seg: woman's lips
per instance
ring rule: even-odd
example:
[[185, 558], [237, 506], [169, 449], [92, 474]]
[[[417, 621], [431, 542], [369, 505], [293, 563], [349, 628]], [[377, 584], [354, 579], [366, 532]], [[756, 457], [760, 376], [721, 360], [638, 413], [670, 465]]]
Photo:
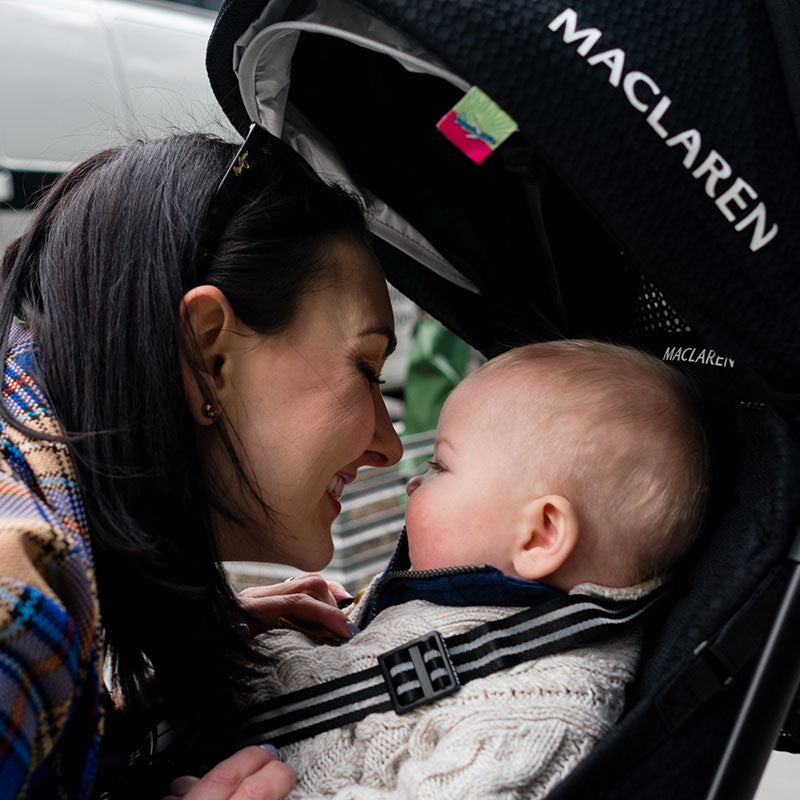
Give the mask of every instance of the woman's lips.
[[326, 492], [334, 504], [338, 514], [341, 510], [341, 503], [339, 502], [344, 491], [345, 486], [350, 483], [355, 479], [355, 475], [351, 475], [342, 473], [336, 473], [330, 481], [327, 487]]
[[326, 491], [332, 498], [338, 501], [342, 495], [347, 482], [342, 475], [337, 473], [330, 481]]

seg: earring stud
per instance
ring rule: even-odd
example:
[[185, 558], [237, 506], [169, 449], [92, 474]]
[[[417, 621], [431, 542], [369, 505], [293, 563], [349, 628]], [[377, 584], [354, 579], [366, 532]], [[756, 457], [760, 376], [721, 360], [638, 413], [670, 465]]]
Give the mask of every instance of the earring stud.
[[205, 403], [202, 408], [202, 412], [205, 417], [209, 419], [216, 419], [218, 415], [218, 411], [215, 405], [211, 403]]

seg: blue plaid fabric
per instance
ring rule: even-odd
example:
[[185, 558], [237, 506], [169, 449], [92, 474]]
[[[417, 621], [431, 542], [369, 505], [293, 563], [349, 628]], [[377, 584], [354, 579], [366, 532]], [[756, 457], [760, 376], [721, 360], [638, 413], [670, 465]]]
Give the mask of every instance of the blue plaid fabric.
[[[34, 439], [0, 420], [0, 733], [0, 798], [26, 797], [38, 787], [57, 797], [82, 798], [89, 795], [96, 770], [102, 727], [102, 663], [101, 632], [94, 568], [83, 506], [66, 445], [47, 439]], [[17, 419], [31, 429], [49, 436], [61, 429], [32, 375], [36, 346], [26, 325], [17, 322], [12, 329], [4, 367], [2, 390], [4, 400]]]

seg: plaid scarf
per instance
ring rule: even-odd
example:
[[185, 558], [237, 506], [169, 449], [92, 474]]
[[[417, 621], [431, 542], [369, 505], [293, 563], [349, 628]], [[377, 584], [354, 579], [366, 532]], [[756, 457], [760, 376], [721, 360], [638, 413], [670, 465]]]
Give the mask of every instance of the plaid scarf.
[[[46, 439], [32, 439], [0, 420], [0, 733], [0, 798], [26, 797], [35, 790], [59, 798], [83, 798], [89, 795], [96, 770], [102, 727], [102, 642], [94, 568], [84, 510], [66, 445]], [[31, 375], [36, 343], [26, 325], [16, 322], [11, 331], [2, 387], [3, 398], [18, 420], [31, 429], [51, 436], [61, 431], [57, 420]]]

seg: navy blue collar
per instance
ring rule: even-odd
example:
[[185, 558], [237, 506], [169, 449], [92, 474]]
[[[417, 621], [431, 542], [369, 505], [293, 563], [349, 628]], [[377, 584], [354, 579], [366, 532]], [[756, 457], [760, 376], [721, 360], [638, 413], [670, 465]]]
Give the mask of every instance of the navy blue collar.
[[361, 623], [362, 630], [384, 609], [414, 600], [425, 600], [438, 605], [457, 607], [481, 605], [508, 607], [530, 607], [562, 594], [561, 590], [533, 581], [506, 576], [496, 568], [486, 565], [479, 565], [423, 571], [413, 571], [410, 567], [406, 534], [404, 530], [388, 566], [365, 601], [368, 605], [366, 614]]

